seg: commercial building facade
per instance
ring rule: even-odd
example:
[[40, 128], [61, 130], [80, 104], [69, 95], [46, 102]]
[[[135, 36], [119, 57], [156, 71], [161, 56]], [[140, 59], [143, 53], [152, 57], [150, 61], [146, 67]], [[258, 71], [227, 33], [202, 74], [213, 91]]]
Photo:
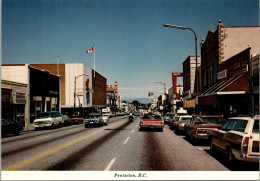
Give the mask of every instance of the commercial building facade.
[[[15, 98], [13, 101], [14, 107], [8, 107], [12, 110], [4, 110], [7, 104], [6, 104], [5, 100], [1, 99], [3, 107], [2, 112], [2, 117], [8, 112], [13, 112], [15, 117], [9, 118], [16, 120], [23, 114], [23, 103], [24, 105], [24, 122], [24, 129], [28, 129], [28, 127], [32, 125], [33, 121], [39, 112], [52, 111], [60, 111], [60, 77], [45, 71], [34, 68], [28, 64], [14, 64], [10, 65], [6, 64], [1, 66], [1, 79], [4, 80], [4, 87], [8, 81], [11, 85], [11, 91]], [[22, 105], [18, 106], [20, 102]]]
[[[251, 86], [249, 82], [251, 76], [250, 71], [252, 68], [252, 57], [259, 54], [259, 27], [225, 27], [220, 20], [216, 31], [210, 30], [205, 41], [203, 40], [201, 44], [201, 87], [200, 94], [198, 101], [201, 113], [212, 114], [223, 114], [227, 117], [236, 115], [237, 114], [250, 114], [252, 105], [252, 101]], [[259, 99], [259, 93], [252, 99]], [[254, 81], [259, 83], [259, 76], [258, 79]], [[259, 110], [259, 106], [255, 109]]]
[[51, 72], [61, 77], [61, 112], [64, 114], [68, 114], [70, 115], [75, 114], [79, 114], [83, 117], [87, 113], [96, 109], [102, 108], [106, 107], [106, 86], [107, 82], [106, 78], [97, 72], [93, 70], [84, 64], [82, 63], [68, 63], [64, 64], [32, 64], [30, 65], [39, 69], [43, 69]]

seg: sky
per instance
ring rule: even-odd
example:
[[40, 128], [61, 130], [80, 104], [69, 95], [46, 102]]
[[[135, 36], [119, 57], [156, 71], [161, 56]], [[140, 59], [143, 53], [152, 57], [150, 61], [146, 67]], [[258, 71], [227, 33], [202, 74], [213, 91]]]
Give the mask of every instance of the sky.
[[[198, 39], [198, 55], [200, 55], [200, 41], [205, 39], [209, 30], [217, 30], [218, 20], [222, 20], [223, 26], [259, 26], [259, 0], [253, 0], [130, 0], [15, 0], [2, 0], [2, 35], [1, 64], [34, 63], [57, 63], [57, 55], [60, 63], [83, 63], [93, 69], [93, 54], [85, 51], [95, 45], [95, 63], [96, 70], [107, 79], [107, 84], [113, 84], [118, 81], [119, 94], [123, 99], [134, 98], [148, 98], [148, 93], [153, 91], [155, 95], [163, 94], [164, 89], [163, 85], [155, 82], [165, 83], [168, 90], [172, 85], [171, 72], [182, 72], [182, 64], [189, 55], [195, 55], [195, 43], [194, 34], [190, 31], [162, 27], [164, 23], [192, 28], [196, 32]], [[182, 78], [178, 78], [178, 84], [182, 85]]]

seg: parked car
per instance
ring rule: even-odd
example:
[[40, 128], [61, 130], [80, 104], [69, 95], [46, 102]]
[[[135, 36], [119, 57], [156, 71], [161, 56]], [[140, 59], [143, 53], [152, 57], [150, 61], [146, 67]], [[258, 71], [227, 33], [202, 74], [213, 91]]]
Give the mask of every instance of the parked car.
[[64, 120], [61, 115], [60, 112], [56, 112], [56, 111], [54, 112], [44, 112], [38, 113], [36, 118], [33, 122], [33, 124], [36, 130], [40, 128], [47, 127], [52, 127], [56, 126], [60, 127], [64, 124]]
[[223, 116], [213, 115], [194, 115], [193, 114], [192, 119], [189, 124], [185, 125], [186, 137], [191, 139], [194, 143], [198, 140], [201, 139], [208, 139], [208, 130], [216, 128], [220, 126], [224, 123], [224, 120]]
[[83, 124], [83, 117], [81, 117], [78, 115], [72, 115], [71, 118], [73, 124]]
[[91, 113], [87, 119], [84, 119], [85, 128], [89, 127], [90, 126], [103, 126], [104, 124], [104, 122], [100, 113]]
[[107, 125], [109, 121], [109, 116], [111, 115], [107, 114], [103, 114], [102, 117], [104, 124]]
[[169, 123], [168, 123], [171, 130], [174, 129], [175, 122], [177, 121], [176, 118], [179, 117], [175, 115], [172, 119], [169, 120]]
[[171, 118], [172, 120], [173, 118], [175, 114], [176, 113], [166, 113], [164, 120], [165, 124], [169, 124]]
[[228, 155], [228, 159], [230, 163], [234, 163], [234, 161], [239, 160], [250, 162], [254, 162], [259, 163], [259, 143], [260, 139], [259, 132], [259, 115], [253, 118], [249, 117], [237, 117], [229, 118], [227, 122], [217, 129], [213, 129], [209, 131], [208, 135], [210, 139], [210, 149], [213, 151], [218, 150], [223, 152]]
[[23, 128], [23, 126], [19, 123], [10, 119], [1, 119], [1, 130], [2, 136], [3, 138], [6, 134], [10, 134], [10, 133], [15, 135], [19, 135], [20, 132]]
[[185, 131], [185, 125], [189, 124], [191, 120], [192, 116], [187, 115], [183, 116], [179, 116], [177, 121], [177, 118], [175, 124], [176, 122], [176, 130], [177, 132], [181, 132]]
[[143, 128], [161, 129], [159, 130], [163, 131], [164, 123], [164, 122], [161, 117], [160, 115], [152, 114], [145, 114], [140, 121], [140, 126], [139, 131], [143, 130]]
[[176, 117], [184, 115], [188, 115], [187, 110], [183, 109], [184, 108], [179, 108], [176, 113], [175, 115], [174, 113], [174, 117], [170, 120], [169, 119], [169, 123], [170, 129], [174, 129], [174, 125], [176, 127], [175, 123], [176, 125], [175, 120], [176, 122]]
[[65, 125], [69, 125], [73, 124], [72, 119], [67, 115], [63, 115], [62, 118], [63, 116], [64, 123]]

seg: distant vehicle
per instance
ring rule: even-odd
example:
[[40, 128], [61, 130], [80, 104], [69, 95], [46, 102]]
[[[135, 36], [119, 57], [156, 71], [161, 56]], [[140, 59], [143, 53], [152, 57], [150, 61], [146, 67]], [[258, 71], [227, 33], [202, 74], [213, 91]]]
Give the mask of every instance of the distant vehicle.
[[83, 124], [83, 117], [81, 117], [78, 115], [73, 115], [72, 117], [71, 115], [72, 124]]
[[129, 121], [133, 121], [134, 118], [132, 113], [130, 113], [129, 118], [128, 117]]
[[161, 116], [154, 114], [145, 114], [142, 118], [140, 122], [140, 126], [139, 131], [143, 130], [145, 128], [156, 129], [160, 129], [162, 133], [163, 132], [164, 122], [161, 118]]
[[6, 134], [10, 134], [19, 135], [20, 131], [23, 130], [23, 126], [19, 123], [10, 119], [1, 119], [1, 130], [2, 136], [3, 138]]
[[188, 115], [187, 110], [186, 110], [181, 107], [181, 108], [178, 109], [174, 115], [174, 116], [171, 120], [170, 118], [168, 125], [169, 123], [170, 129], [172, 129], [176, 128], [175, 121], [176, 123], [176, 117], [184, 115]]
[[109, 121], [109, 114], [103, 114], [102, 117], [104, 124], [107, 125]]
[[178, 109], [176, 113], [178, 113], [176, 115], [178, 116], [183, 115], [187, 115], [188, 114], [187, 110], [186, 110], [182, 108]]
[[33, 124], [36, 130], [43, 127], [52, 127], [56, 126], [61, 127], [64, 122], [64, 121], [60, 113], [61, 112], [44, 112], [38, 113], [37, 117], [36, 118], [33, 122]]
[[191, 120], [192, 116], [186, 115], [182, 116], [179, 116], [177, 121], [177, 118], [176, 121], [176, 132], [181, 132], [185, 131], [185, 125], [189, 124]]
[[103, 126], [104, 124], [104, 122], [100, 113], [91, 113], [90, 115], [89, 113], [89, 118], [85, 119], [84, 120], [85, 128], [92, 126]]
[[260, 139], [259, 132], [259, 125], [260, 123], [259, 116], [255, 116], [254, 118], [248, 117], [237, 117], [229, 118], [227, 122], [223, 126], [216, 129], [209, 130], [208, 134], [210, 142], [210, 147], [211, 151], [219, 150], [223, 152], [228, 155], [227, 158], [232, 165], [236, 160], [240, 160], [248, 162], [254, 162], [259, 163], [259, 143]]
[[63, 115], [62, 118], [63, 116], [64, 124], [67, 125], [71, 125], [73, 123], [71, 118], [67, 115]]
[[112, 115], [112, 113], [110, 107], [108, 107], [103, 109], [102, 110], [102, 114], [110, 115], [108, 116], [111, 117]]
[[166, 113], [164, 120], [165, 124], [169, 124], [171, 118], [172, 120], [173, 118], [175, 114], [176, 113]]
[[224, 122], [224, 120], [223, 116], [213, 115], [194, 115], [193, 114], [192, 119], [189, 124], [185, 125], [186, 135], [187, 138], [191, 138], [194, 144], [197, 140], [202, 139], [208, 139], [208, 132], [210, 129], [214, 129], [221, 126]]

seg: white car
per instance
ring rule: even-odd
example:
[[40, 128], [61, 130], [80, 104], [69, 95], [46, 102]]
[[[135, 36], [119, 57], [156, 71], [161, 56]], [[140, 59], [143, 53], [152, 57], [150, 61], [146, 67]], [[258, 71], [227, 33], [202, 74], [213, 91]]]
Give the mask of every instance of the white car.
[[40, 112], [42, 113], [38, 113], [36, 118], [33, 123], [33, 124], [35, 128], [35, 130], [40, 129], [38, 128], [48, 127], [52, 127], [56, 126], [60, 127], [64, 124], [64, 120], [60, 113], [61, 112]]
[[104, 124], [107, 125], [109, 121], [109, 116], [111, 115], [107, 114], [103, 114], [102, 117]]

